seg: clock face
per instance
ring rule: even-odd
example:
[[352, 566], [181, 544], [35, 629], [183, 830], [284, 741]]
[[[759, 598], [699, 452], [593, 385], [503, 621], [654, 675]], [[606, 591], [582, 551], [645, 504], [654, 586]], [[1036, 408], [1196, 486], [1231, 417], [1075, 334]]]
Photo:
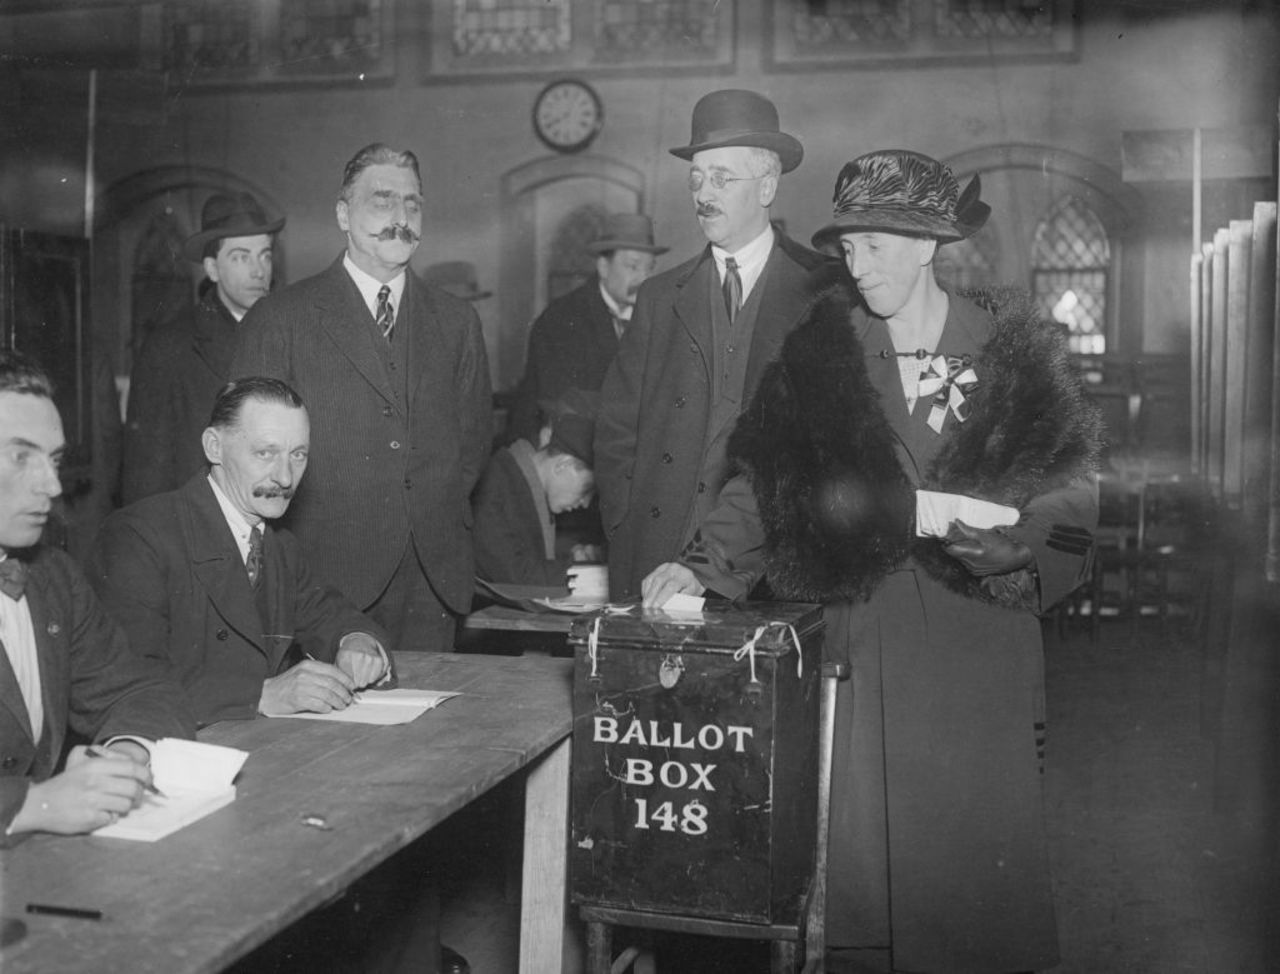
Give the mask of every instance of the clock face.
[[554, 150], [562, 152], [582, 151], [595, 137], [603, 126], [603, 107], [594, 89], [583, 82], [574, 80], [561, 80], [549, 84], [537, 97], [533, 111], [534, 131], [544, 143]]

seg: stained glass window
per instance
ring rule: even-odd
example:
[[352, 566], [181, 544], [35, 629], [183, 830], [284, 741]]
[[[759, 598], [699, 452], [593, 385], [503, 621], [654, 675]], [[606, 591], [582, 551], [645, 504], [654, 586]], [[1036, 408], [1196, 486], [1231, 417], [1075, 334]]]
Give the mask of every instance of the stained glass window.
[[569, 0], [455, 0], [453, 23], [453, 53], [459, 56], [548, 54], [569, 51], [572, 39]]
[[314, 71], [328, 63], [328, 67], [346, 67], [376, 62], [382, 53], [381, 18], [381, 0], [282, 0], [280, 11], [280, 38], [282, 58], [287, 65], [305, 61], [309, 70]]
[[797, 49], [811, 52], [829, 47], [845, 48], [887, 44], [903, 44], [910, 38], [912, 27], [910, 0], [808, 0], [791, 5], [792, 28]]
[[1065, 196], [1056, 203], [1037, 228], [1032, 255], [1033, 290], [1042, 311], [1067, 327], [1072, 352], [1096, 356], [1105, 352], [1106, 291], [1110, 264], [1110, 246], [1104, 227], [1087, 203], [1075, 196]]
[[935, 0], [935, 21], [938, 37], [973, 38], [1012, 38], [1047, 37], [1053, 35], [1053, 4], [1040, 0]]
[[718, 50], [722, 20], [718, 14], [719, 0], [598, 0], [596, 26], [596, 56], [599, 61], [644, 56], [660, 49], [678, 49], [683, 52], [713, 57]]
[[260, 61], [259, 27], [256, 20], [253, 0], [196, 0], [196, 2], [168, 3], [165, 8], [166, 52], [165, 62], [168, 69], [180, 75], [196, 70], [241, 69], [256, 67]]

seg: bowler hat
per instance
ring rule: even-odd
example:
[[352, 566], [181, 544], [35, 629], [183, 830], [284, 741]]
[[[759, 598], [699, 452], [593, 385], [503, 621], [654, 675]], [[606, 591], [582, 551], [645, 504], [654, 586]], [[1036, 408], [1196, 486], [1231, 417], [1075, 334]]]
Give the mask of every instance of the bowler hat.
[[866, 154], [846, 163], [837, 177], [833, 201], [833, 221], [813, 234], [812, 244], [819, 249], [832, 249], [840, 235], [853, 232], [878, 232], [934, 238], [941, 243], [954, 242], [968, 237], [981, 228], [990, 214], [990, 207], [979, 199], [981, 188], [980, 179], [975, 175], [962, 193], [952, 171], [943, 163], [922, 154], [906, 150], [884, 150]]
[[424, 269], [421, 276], [425, 282], [462, 299], [475, 301], [490, 297], [493, 292], [481, 290], [478, 286], [476, 268], [471, 262], [461, 261], [445, 261], [430, 265]]
[[689, 161], [699, 151], [728, 146], [759, 147], [772, 150], [780, 156], [782, 172], [789, 172], [799, 165], [803, 157], [803, 146], [792, 136], [780, 131], [777, 109], [770, 100], [752, 90], [728, 89], [708, 93], [697, 102], [693, 110], [690, 145], [669, 149], [672, 155]]
[[658, 255], [666, 252], [669, 248], [655, 245], [652, 219], [646, 215], [634, 213], [614, 213], [607, 216], [596, 239], [585, 248], [592, 254], [600, 254], [620, 249], [636, 250]]
[[285, 224], [284, 217], [269, 221], [264, 212], [252, 195], [246, 192], [231, 194], [214, 193], [203, 204], [201, 219], [201, 230], [191, 236], [184, 242], [182, 250], [184, 258], [194, 262], [201, 262], [206, 244], [229, 237], [250, 236], [275, 233]]

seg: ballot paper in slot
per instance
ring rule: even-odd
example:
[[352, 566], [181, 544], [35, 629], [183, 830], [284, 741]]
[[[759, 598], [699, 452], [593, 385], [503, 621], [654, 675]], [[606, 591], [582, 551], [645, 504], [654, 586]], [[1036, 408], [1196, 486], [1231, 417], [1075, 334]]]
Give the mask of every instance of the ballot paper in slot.
[[236, 796], [234, 780], [249, 753], [235, 748], [165, 737], [151, 745], [151, 773], [158, 794], [146, 792], [140, 805], [112, 824], [95, 830], [94, 835], [150, 842], [158, 840], [202, 818], [233, 801]]
[[1015, 508], [959, 494], [919, 490], [916, 493], [916, 534], [920, 537], [945, 537], [953, 521], [960, 520], [971, 527], [984, 529], [1017, 524], [1020, 512]]
[[273, 714], [268, 716], [379, 725], [392, 725], [410, 722], [429, 710], [459, 694], [454, 691], [441, 691], [398, 688], [384, 691], [367, 690], [357, 693], [352, 703], [344, 709], [323, 713], [301, 712], [286, 714]]

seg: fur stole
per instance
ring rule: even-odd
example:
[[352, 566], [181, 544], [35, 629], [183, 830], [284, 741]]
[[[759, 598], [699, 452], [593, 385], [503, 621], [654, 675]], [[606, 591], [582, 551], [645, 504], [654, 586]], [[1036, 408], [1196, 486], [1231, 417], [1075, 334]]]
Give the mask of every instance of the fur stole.
[[[766, 371], [728, 446], [731, 461], [750, 478], [760, 510], [769, 583], [777, 597], [813, 601], [867, 598], [885, 575], [912, 558], [947, 587], [985, 601], [1021, 606], [1014, 592], [983, 586], [933, 540], [914, 538], [915, 487], [899, 461], [894, 433], [867, 374], [863, 348], [850, 322], [859, 298], [847, 280], [823, 289], [785, 342], [779, 358]], [[918, 486], [927, 489], [960, 493], [1023, 509], [1032, 498], [1096, 472], [1102, 439], [1101, 418], [1080, 383], [1059, 329], [1038, 318], [1029, 298], [1015, 289], [991, 289], [964, 295], [995, 317], [994, 331], [973, 362], [980, 382], [968, 397], [969, 417], [962, 425], [949, 420], [945, 442]]]

